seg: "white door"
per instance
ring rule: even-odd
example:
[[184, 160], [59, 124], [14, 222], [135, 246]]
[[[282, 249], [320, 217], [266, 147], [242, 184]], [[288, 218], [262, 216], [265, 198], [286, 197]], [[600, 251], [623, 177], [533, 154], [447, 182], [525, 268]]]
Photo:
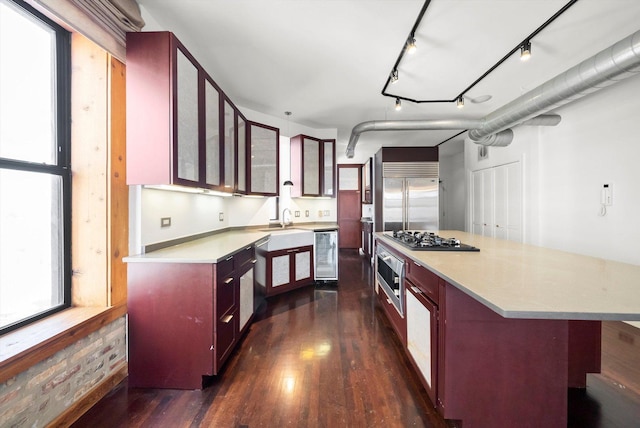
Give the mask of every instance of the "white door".
[[522, 242], [522, 178], [520, 161], [508, 164], [473, 172], [472, 179], [471, 203], [472, 209], [472, 233], [481, 235]]

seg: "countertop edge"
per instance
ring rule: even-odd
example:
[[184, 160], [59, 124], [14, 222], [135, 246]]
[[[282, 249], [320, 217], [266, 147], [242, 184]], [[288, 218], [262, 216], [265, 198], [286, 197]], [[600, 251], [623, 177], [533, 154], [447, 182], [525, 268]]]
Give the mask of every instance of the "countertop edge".
[[484, 297], [474, 292], [473, 289], [461, 284], [427, 263], [413, 255], [412, 251], [395, 242], [389, 237], [377, 232], [375, 238], [390, 246], [395, 250], [443, 279], [470, 297], [504, 318], [519, 319], [538, 319], [561, 320], [613, 320], [636, 321], [640, 320], [640, 313], [632, 312], [622, 312], [618, 311], [600, 312], [589, 310], [584, 311], [543, 309], [537, 310], [510, 310], [500, 306]]

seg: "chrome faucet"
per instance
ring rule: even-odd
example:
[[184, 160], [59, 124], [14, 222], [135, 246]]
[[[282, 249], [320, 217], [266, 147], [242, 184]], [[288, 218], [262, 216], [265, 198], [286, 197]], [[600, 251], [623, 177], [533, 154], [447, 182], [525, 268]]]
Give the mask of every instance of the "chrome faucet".
[[[291, 212], [289, 208], [284, 208], [283, 211], [282, 216], [282, 220], [281, 224], [282, 228], [284, 228], [292, 224], [291, 219]], [[288, 211], [289, 217], [289, 221], [287, 222], [285, 217], [285, 213], [287, 213]]]

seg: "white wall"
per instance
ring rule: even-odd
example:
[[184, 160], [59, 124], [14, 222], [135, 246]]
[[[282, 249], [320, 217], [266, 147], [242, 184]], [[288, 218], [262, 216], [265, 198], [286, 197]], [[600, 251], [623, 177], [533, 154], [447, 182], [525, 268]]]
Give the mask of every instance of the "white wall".
[[[640, 237], [640, 145], [638, 139], [638, 119], [640, 115], [640, 99], [634, 95], [640, 93], [640, 76], [636, 76], [569, 105], [559, 111], [563, 118], [559, 127], [541, 129], [540, 136], [541, 159], [540, 178], [542, 193], [540, 208], [541, 226], [541, 244], [545, 246], [640, 265], [640, 252], [637, 248]], [[601, 187], [605, 183], [613, 183], [613, 206], [607, 208], [606, 216], [599, 216]]]

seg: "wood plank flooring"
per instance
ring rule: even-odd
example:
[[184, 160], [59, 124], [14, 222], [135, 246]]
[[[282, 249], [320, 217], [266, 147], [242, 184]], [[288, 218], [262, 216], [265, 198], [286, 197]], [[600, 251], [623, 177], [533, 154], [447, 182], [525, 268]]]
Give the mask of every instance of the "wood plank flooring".
[[[383, 313], [376, 306], [371, 287], [373, 276], [371, 268], [353, 250], [340, 250], [340, 281], [338, 286], [313, 286], [271, 298], [257, 315], [249, 331], [232, 356], [220, 376], [209, 379], [209, 384], [203, 391], [190, 391], [128, 388], [125, 380], [72, 426], [77, 427], [275, 427], [286, 426], [309, 427], [450, 427], [456, 424], [439, 418], [415, 375]], [[587, 391], [569, 391], [569, 426], [585, 428], [637, 427], [640, 420], [640, 397], [631, 390], [619, 388], [619, 384], [599, 375], [590, 375]]]

